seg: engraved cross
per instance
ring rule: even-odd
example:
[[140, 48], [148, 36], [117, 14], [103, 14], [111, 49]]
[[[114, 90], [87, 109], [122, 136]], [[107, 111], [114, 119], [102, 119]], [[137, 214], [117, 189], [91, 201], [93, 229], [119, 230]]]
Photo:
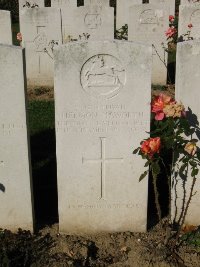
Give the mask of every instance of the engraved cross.
[[29, 43], [34, 44], [35, 48], [36, 55], [38, 63], [38, 73], [41, 73], [41, 57], [43, 53], [44, 55], [44, 47], [46, 47], [47, 43], [47, 39], [45, 39], [46, 37], [44, 31], [45, 33], [45, 30], [46, 26], [36, 26], [36, 37], [32, 40], [34, 41], [26, 41], [26, 43]]
[[100, 199], [105, 200], [106, 200], [106, 164], [111, 162], [116, 163], [121, 163], [123, 162], [123, 158], [106, 158], [106, 138], [104, 137], [100, 137], [101, 145], [101, 157], [98, 159], [88, 159], [82, 158], [82, 163], [100, 163], [101, 165], [101, 188]]

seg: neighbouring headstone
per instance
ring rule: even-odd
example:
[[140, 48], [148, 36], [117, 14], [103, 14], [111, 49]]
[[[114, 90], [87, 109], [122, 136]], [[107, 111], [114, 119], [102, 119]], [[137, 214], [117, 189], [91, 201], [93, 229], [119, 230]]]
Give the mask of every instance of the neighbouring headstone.
[[[199, 106], [200, 90], [199, 92], [200, 74], [199, 70], [200, 68], [200, 40], [196, 40], [194, 41], [190, 41], [178, 43], [177, 49], [176, 72], [176, 99], [184, 104], [186, 110], [191, 109], [192, 113], [197, 116], [196, 118], [190, 114], [187, 115], [190, 120], [191, 125], [193, 125], [195, 121], [200, 123], [200, 111]], [[172, 206], [172, 211], [173, 219], [177, 222], [179, 218], [184, 203], [183, 200], [187, 201], [189, 196], [193, 178], [190, 176], [183, 180], [179, 175], [173, 185], [172, 191], [173, 195]], [[194, 194], [190, 203], [185, 223], [187, 225], [200, 225], [200, 184], [199, 175], [198, 173], [196, 183], [194, 189]], [[193, 138], [199, 140], [199, 129], [196, 134], [193, 135]], [[198, 146], [200, 146], [200, 141], [198, 141]]]
[[18, 0], [19, 2], [19, 11], [20, 11], [25, 8], [37, 8], [44, 7], [44, 0]]
[[117, 7], [116, 22], [116, 29], [118, 30], [123, 26], [126, 24], [128, 24], [129, 16], [129, 11], [130, 7], [136, 4], [142, 4], [142, 0], [125, 0], [127, 1], [121, 0], [117, 0], [116, 3]]
[[131, 42], [115, 41], [84, 42], [70, 43], [55, 49], [55, 110], [56, 122], [57, 168], [60, 232], [74, 233], [78, 234], [83, 233], [126, 231], [146, 231], [147, 219], [147, 209], [148, 179], [139, 182], [139, 177], [144, 168], [144, 162], [140, 157], [132, 155], [132, 150], [138, 146], [142, 138], [147, 138], [150, 126], [150, 108], [149, 104], [151, 96], [151, 60], [152, 50], [151, 46]]
[[130, 8], [129, 24], [128, 31], [128, 39], [131, 41], [136, 41], [141, 42], [148, 43], [153, 45], [153, 58], [152, 83], [155, 84], [165, 85], [167, 77], [167, 67], [166, 69], [167, 61], [167, 54], [163, 46], [167, 46], [166, 41], [165, 31], [169, 28], [169, 12], [167, 6], [159, 5], [144, 4], [142, 5], [135, 5]]
[[109, 6], [109, 0], [84, 0], [84, 4], [85, 6], [88, 5], [102, 5]]
[[26, 49], [27, 80], [29, 86], [53, 86], [53, 79], [54, 75], [53, 68], [53, 50], [55, 46], [62, 43], [61, 26], [61, 20], [60, 9], [57, 9], [49, 7], [41, 8], [26, 9], [21, 11], [21, 22], [22, 44]]
[[11, 15], [10, 11], [0, 10], [0, 43], [2, 44], [6, 44], [11, 45], [12, 43], [12, 39], [11, 22]]
[[169, 6], [169, 10], [171, 16], [172, 14], [174, 17], [175, 13], [175, 0], [149, 0], [149, 3], [152, 4], [158, 4], [167, 5]]
[[77, 6], [77, 0], [51, 0], [51, 7], [58, 8], [69, 8], [67, 7], [76, 8]]
[[[179, 8], [179, 25], [178, 34], [179, 36], [187, 34], [189, 30], [189, 35], [194, 39], [199, 39], [200, 37], [200, 30], [199, 32], [200, 26], [200, 4], [196, 5], [180, 5]], [[189, 23], [190, 24], [192, 24], [192, 28], [188, 28]]]
[[27, 123], [25, 101], [25, 95], [26, 85], [24, 69], [24, 50], [21, 48], [12, 46], [0, 45], [0, 76], [1, 84], [0, 88], [1, 92], [0, 105], [0, 182], [0, 228], [16, 231], [20, 228], [33, 231], [33, 219], [31, 174], [31, 170], [29, 150], [29, 144], [27, 130]]
[[87, 40], [89, 37], [89, 40], [114, 40], [114, 8], [110, 7], [95, 5], [88, 5], [86, 6], [82, 6], [75, 9], [61, 9], [62, 15], [62, 26], [63, 42], [66, 43], [71, 39], [80, 40]]

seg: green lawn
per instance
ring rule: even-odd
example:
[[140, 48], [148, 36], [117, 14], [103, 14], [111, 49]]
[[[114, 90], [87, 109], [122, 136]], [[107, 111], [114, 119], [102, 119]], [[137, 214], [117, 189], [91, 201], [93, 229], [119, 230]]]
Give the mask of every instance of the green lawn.
[[33, 101], [29, 101], [28, 104], [28, 115], [29, 121], [30, 135], [32, 136], [39, 133], [40, 132], [45, 131], [49, 129], [54, 129], [55, 127], [54, 116], [55, 118], [54, 109], [54, 101], [40, 101], [37, 100]]
[[19, 45], [19, 43], [16, 38], [16, 36], [19, 31], [19, 23], [15, 23], [13, 24], [12, 25], [12, 29], [13, 43], [15, 45]]

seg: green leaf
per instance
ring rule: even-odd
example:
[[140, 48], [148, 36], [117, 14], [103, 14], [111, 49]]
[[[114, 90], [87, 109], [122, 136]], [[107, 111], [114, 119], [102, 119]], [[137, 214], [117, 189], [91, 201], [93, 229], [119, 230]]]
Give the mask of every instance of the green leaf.
[[133, 154], [137, 154], [140, 149], [140, 147], [139, 147], [133, 151]]
[[187, 166], [187, 163], [183, 164], [180, 168], [179, 172], [182, 173], [183, 173]]
[[198, 175], [199, 170], [197, 169], [193, 169], [191, 175], [192, 177], [196, 177], [194, 176]]
[[149, 165], [149, 161], [147, 161], [144, 166], [144, 167], [148, 167]]
[[143, 180], [146, 176], [148, 173], [148, 171], [146, 171], [140, 176], [139, 181], [139, 182]]
[[152, 165], [152, 170], [155, 175], [158, 175], [160, 172], [160, 167], [158, 163], [159, 162], [154, 162]]
[[193, 161], [189, 161], [189, 163], [192, 167], [196, 167], [197, 165], [197, 163]]

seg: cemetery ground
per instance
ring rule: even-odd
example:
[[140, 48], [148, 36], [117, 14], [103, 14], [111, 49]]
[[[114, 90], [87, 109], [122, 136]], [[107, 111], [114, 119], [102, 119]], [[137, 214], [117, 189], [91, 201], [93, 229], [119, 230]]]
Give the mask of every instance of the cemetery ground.
[[[163, 210], [163, 217], [164, 227], [157, 223], [156, 212], [154, 204], [151, 200], [148, 209], [148, 223], [149, 229], [147, 233], [130, 233], [132, 232], [98, 234], [91, 236], [74, 236], [59, 234], [58, 223], [57, 196], [56, 167], [55, 140], [54, 109], [54, 101], [53, 88], [28, 88], [28, 111], [30, 131], [30, 136], [31, 152], [33, 172], [33, 184], [36, 224], [37, 226], [34, 236], [30, 232], [21, 230], [16, 235], [6, 230], [0, 233], [0, 267], [35, 266], [46, 266], [57, 267], [72, 266], [76, 267], [87, 266], [104, 267], [108, 266], [131, 267], [156, 266], [160, 267], [169, 266], [190, 266], [195, 267], [199, 266], [200, 258], [200, 229], [186, 226], [181, 234], [182, 241], [178, 250], [173, 252], [162, 244], [166, 234], [165, 217], [167, 213], [166, 206], [167, 193], [162, 179], [161, 187], [163, 199], [161, 199]], [[160, 91], [167, 91], [169, 95], [174, 95], [174, 86], [166, 87], [154, 87], [152, 91], [153, 95], [157, 95]], [[149, 182], [149, 197], [153, 198], [153, 190]], [[132, 148], [129, 149], [131, 154]]]

